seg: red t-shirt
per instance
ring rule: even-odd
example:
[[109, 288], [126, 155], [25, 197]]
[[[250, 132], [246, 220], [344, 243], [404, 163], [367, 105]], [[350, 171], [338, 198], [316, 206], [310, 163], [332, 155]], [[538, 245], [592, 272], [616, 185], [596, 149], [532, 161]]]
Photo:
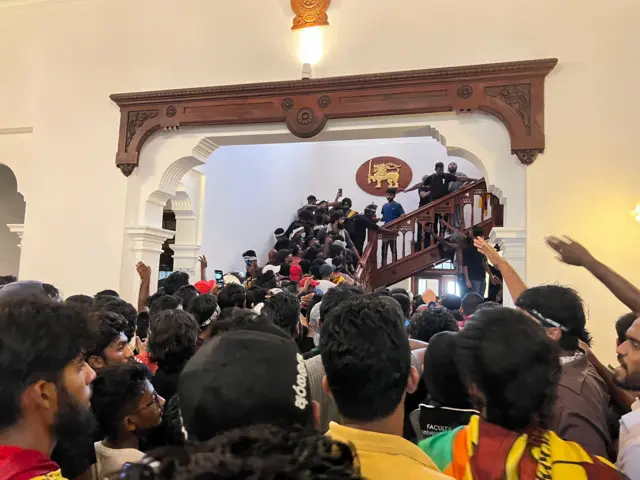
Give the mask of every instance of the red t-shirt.
[[45, 455], [38, 451], [25, 449], [18, 447], [0, 445], [0, 480], [34, 480], [38, 479], [47, 480], [64, 480], [58, 465]]
[[136, 361], [137, 361], [146, 365], [152, 372], [155, 376], [155, 374], [158, 368], [158, 365], [150, 360], [148, 351], [140, 354], [135, 357]]

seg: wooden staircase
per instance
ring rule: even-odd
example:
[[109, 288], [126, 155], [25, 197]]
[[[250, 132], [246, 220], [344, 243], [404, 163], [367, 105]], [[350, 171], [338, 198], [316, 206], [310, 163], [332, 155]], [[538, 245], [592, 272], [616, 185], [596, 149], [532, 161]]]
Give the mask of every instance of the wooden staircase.
[[[397, 237], [390, 234], [380, 234], [375, 231], [369, 231], [369, 241], [363, 253], [361, 266], [358, 271], [361, 284], [366, 291], [370, 291], [399, 282], [435, 265], [443, 260], [437, 243], [433, 241], [431, 246], [417, 250], [416, 245], [423, 245], [424, 235], [428, 235], [425, 226], [433, 224], [436, 215], [449, 216], [449, 223], [452, 225], [457, 205], [467, 220], [463, 229], [465, 233], [476, 227], [481, 227], [487, 237], [494, 226], [502, 226], [503, 210], [498, 198], [487, 192], [486, 183], [483, 179], [464, 186], [458, 190], [436, 201], [432, 202], [385, 225], [385, 228], [399, 233]], [[382, 261], [382, 241], [396, 241], [397, 259], [393, 262], [389, 248], [386, 262]], [[418, 243], [417, 234], [419, 224], [422, 237]]]

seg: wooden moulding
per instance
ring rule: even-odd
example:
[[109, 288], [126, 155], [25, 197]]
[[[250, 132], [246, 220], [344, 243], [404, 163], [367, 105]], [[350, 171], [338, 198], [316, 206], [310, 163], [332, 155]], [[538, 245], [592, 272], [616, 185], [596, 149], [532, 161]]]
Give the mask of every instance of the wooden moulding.
[[544, 125], [544, 79], [557, 63], [557, 58], [502, 63], [303, 80], [119, 94], [109, 96], [120, 108], [121, 118], [116, 163], [126, 177], [138, 166], [140, 150], [150, 135], [161, 129], [175, 129], [182, 126], [235, 125], [284, 122], [293, 135], [307, 139], [318, 134], [330, 119], [356, 118], [443, 112], [466, 112], [483, 111], [496, 116], [507, 128], [511, 141], [511, 150], [523, 164], [530, 165], [545, 148]]

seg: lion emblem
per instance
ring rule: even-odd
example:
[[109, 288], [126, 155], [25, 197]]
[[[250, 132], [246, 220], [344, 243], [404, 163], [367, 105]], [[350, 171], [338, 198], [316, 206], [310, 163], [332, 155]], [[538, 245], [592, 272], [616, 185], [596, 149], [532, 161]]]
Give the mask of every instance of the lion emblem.
[[376, 183], [375, 188], [379, 189], [382, 188], [382, 182], [386, 181], [388, 185], [388, 188], [398, 188], [399, 186], [400, 171], [401, 165], [397, 165], [392, 163], [380, 163], [372, 166], [372, 160], [369, 161], [369, 170], [368, 183]]

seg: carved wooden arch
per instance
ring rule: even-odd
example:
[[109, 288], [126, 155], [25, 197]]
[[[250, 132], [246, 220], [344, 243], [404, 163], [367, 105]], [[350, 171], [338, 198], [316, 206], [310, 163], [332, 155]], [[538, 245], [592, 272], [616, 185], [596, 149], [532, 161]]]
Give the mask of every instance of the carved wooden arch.
[[544, 125], [544, 79], [557, 63], [557, 58], [525, 61], [330, 78], [120, 94], [109, 97], [121, 108], [120, 130], [116, 165], [128, 177], [138, 164], [141, 147], [151, 134], [161, 129], [176, 129], [181, 126], [233, 125], [285, 122], [292, 134], [302, 138], [314, 137], [323, 129], [328, 119], [352, 118], [444, 112], [472, 112], [478, 110], [493, 114], [503, 122], [509, 132], [512, 151], [524, 165], [530, 165], [545, 148]]

